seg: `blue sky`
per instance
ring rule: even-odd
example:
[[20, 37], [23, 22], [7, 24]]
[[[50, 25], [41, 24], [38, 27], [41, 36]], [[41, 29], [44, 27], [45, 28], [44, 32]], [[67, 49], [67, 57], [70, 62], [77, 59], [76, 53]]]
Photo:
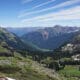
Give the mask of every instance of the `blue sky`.
[[25, 27], [44, 26], [42, 27], [47, 26], [45, 27], [51, 26], [49, 27], [56, 25], [74, 26], [79, 26], [80, 28], [80, 0], [0, 0], [0, 24], [1, 26], [14, 27], [23, 27], [27, 26]]

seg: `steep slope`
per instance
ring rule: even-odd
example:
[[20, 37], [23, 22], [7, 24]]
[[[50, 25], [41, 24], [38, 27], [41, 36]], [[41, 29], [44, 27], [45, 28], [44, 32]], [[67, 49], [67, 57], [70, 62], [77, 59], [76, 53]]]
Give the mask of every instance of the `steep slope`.
[[0, 41], [1, 45], [3, 43], [5, 43], [10, 47], [17, 51], [24, 51], [22, 50], [29, 51], [35, 51], [39, 49], [39, 48], [32, 44], [28, 42], [26, 42], [26, 43], [17, 36], [14, 34], [9, 32], [5, 29], [4, 28], [0, 28]]
[[74, 37], [73, 37], [71, 41], [62, 47], [62, 51], [68, 51], [72, 53], [73, 54], [80, 54], [80, 31], [78, 32], [77, 33]]
[[5, 58], [1, 57], [0, 58], [0, 77], [9, 77], [13, 78], [17, 80], [60, 80], [59, 76], [55, 71], [44, 67], [40, 64], [28, 58], [25, 58], [19, 55], [20, 56], [8, 57], [3, 57]]
[[24, 40], [26, 41], [24, 42], [29, 41], [41, 48], [48, 49], [53, 49], [51, 50], [55, 49], [61, 45], [65, 42], [69, 41], [75, 34], [75, 32], [79, 30], [79, 28], [77, 27], [69, 27], [65, 26], [67, 27], [63, 27], [58, 25], [57, 25], [53, 27], [49, 27], [42, 29], [40, 29], [36, 31], [30, 33], [24, 34], [21, 38]]
[[[73, 38], [70, 39], [70, 41], [65, 43], [58, 48], [54, 50], [54, 55], [59, 59], [60, 58], [71, 58], [74, 54], [75, 56], [80, 54], [80, 30], [78, 33], [77, 31]], [[56, 56], [56, 55], [57, 55], [58, 56]]]
[[14, 53], [10, 47], [8, 46], [6, 46], [6, 49], [4, 45], [3, 47], [0, 43], [0, 56], [8, 56], [6, 57], [11, 56], [15, 55], [14, 54]]
[[66, 78], [62, 80], [79, 80], [80, 79], [79, 75], [80, 77], [80, 65], [79, 67], [80, 63], [80, 31], [78, 32], [77, 32], [75, 36], [70, 40], [70, 42], [64, 44], [59, 48], [54, 51], [55, 55], [55, 56], [59, 61], [60, 65], [64, 66], [63, 69], [59, 70], [59, 74], [63, 76], [62, 77]]

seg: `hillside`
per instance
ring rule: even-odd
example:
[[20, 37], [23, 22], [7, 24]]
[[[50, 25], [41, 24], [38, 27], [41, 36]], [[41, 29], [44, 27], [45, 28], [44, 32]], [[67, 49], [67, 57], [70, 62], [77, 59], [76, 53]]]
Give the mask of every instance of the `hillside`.
[[27, 41], [26, 40], [26, 44], [23, 40], [20, 39], [22, 38], [20, 38], [14, 34], [10, 32], [3, 28], [0, 28], [0, 43], [5, 43], [10, 47], [17, 51], [34, 51], [39, 50], [41, 49], [36, 46]]
[[[37, 62], [38, 61], [33, 61], [32, 56], [28, 56], [28, 55], [25, 57], [24, 57], [18, 52], [15, 51], [20, 50], [24, 53], [23, 49], [25, 49], [26, 54], [27, 53], [27, 49], [24, 48], [32, 49], [32, 48], [25, 44], [25, 46], [22, 40], [20, 40], [20, 38], [13, 34], [9, 32], [5, 29], [4, 28], [0, 28], [0, 77], [8, 77], [18, 80], [27, 80], [25, 79], [32, 80], [59, 80], [59, 75], [53, 70], [46, 68], [42, 65]], [[14, 46], [15, 45], [17, 46]]]
[[61, 62], [59, 63], [64, 66], [63, 69], [59, 70], [59, 74], [63, 77], [68, 80], [79, 80], [80, 78], [80, 30], [71, 40], [70, 42], [66, 43], [59, 48], [54, 51], [55, 54], [57, 59]]
[[29, 41], [34, 44], [41, 48], [46, 49], [54, 50], [55, 49], [62, 45], [64, 43], [70, 40], [75, 34], [75, 32], [79, 30], [79, 28], [77, 27], [65, 27], [57, 25], [53, 27], [47, 27], [43, 29], [40, 29], [36, 31], [25, 34], [21, 37], [25, 42], [28, 41]]
[[73, 55], [80, 54], [80, 31], [78, 32], [77, 33], [73, 38], [72, 38], [70, 42], [61, 47], [62, 52], [67, 52]]
[[1, 57], [0, 55], [0, 77], [8, 77], [18, 80], [60, 80], [59, 77], [59, 75], [55, 72], [53, 71], [55, 70], [51, 70], [47, 68], [45, 68], [36, 62], [31, 60], [32, 59], [26, 58], [25, 58], [21, 56], [17, 53], [16, 54], [14, 57]]
[[67, 42], [66, 42], [59, 47], [54, 50], [54, 52], [53, 52], [57, 59], [64, 58], [70, 58], [75, 55], [80, 54], [80, 31], [76, 32], [76, 34]]

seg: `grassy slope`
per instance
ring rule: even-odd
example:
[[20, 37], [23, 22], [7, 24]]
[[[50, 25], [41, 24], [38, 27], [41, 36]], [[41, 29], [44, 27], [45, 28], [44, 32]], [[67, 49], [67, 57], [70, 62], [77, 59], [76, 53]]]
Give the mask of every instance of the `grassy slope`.
[[[67, 65], [64, 69], [60, 70], [59, 73], [63, 78], [63, 80], [80, 80], [80, 72], [79, 67], [80, 65], [75, 66], [77, 65]], [[74, 37], [70, 43], [74, 45], [75, 47], [76, 53], [75, 51], [76, 54], [80, 54], [80, 45], [79, 47], [80, 41], [80, 30], [79, 33], [75, 36]], [[73, 52], [71, 53], [74, 53], [74, 48], [73, 47]], [[65, 58], [63, 59], [67, 59], [69, 58]], [[66, 48], [68, 47], [66, 46], [65, 46]]]
[[5, 48], [3, 48], [0, 44], [0, 52], [7, 52], [9, 51]]
[[80, 66], [73, 66], [69, 65], [71, 66], [66, 66], [64, 69], [59, 71], [59, 74], [67, 80], [79, 80], [80, 78], [80, 72], [78, 67]]
[[[14, 57], [0, 57], [0, 76], [3, 75], [1, 76], [6, 76], [14, 78], [17, 80], [57, 80], [56, 77], [50, 77], [50, 75], [48, 74], [45, 73], [47, 72], [42, 70], [41, 72], [42, 67], [41, 69], [41, 66], [36, 62], [35, 62], [28, 58], [24, 58], [20, 56], [20, 54], [15, 53], [18, 54]], [[44, 67], [43, 69], [45, 69]]]

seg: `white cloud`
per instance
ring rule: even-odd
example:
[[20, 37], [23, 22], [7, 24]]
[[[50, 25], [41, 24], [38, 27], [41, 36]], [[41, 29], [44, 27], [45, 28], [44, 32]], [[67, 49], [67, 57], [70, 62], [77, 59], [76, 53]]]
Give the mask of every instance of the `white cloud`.
[[33, 7], [32, 9], [33, 9], [46, 5], [55, 1], [56, 0], [50, 0], [48, 1], [43, 3]]
[[[30, 9], [27, 10], [29, 11], [30, 10], [37, 9], [35, 8], [41, 7], [48, 4], [53, 2], [57, 0], [50, 0], [48, 1], [35, 6]], [[28, 2], [26, 3], [30, 2], [31, 1], [29, 1], [25, 0], [25, 1], [22, 2], [25, 3], [27, 2], [26, 1]], [[26, 12], [28, 12], [25, 10], [21, 12], [22, 14]]]
[[22, 17], [27, 16], [33, 14], [40, 13], [46, 11], [53, 10], [54, 9], [63, 7], [68, 6], [73, 4], [78, 3], [80, 2], [80, 0], [71, 0], [64, 2], [55, 6], [44, 9], [33, 12], [29, 12], [28, 14], [28, 12], [20, 15], [19, 17], [21, 18]]
[[36, 21], [23, 23], [24, 26], [33, 27], [37, 26], [42, 27], [51, 27], [55, 25], [59, 25], [68, 26], [76, 26], [80, 27], [80, 23], [78, 19], [78, 21], [76, 20], [69, 20], [71, 21], [67, 20], [54, 20], [50, 21], [42, 21], [40, 22]]
[[45, 15], [36, 17], [31, 19], [23, 19], [22, 22], [31, 22], [36, 21], [36, 22], [40, 21], [44, 21], [57, 20], [67, 20], [76, 19], [80, 19], [80, 6], [76, 6], [76, 7], [68, 9], [69, 10], [62, 10], [58, 12], [54, 13], [50, 13]]

